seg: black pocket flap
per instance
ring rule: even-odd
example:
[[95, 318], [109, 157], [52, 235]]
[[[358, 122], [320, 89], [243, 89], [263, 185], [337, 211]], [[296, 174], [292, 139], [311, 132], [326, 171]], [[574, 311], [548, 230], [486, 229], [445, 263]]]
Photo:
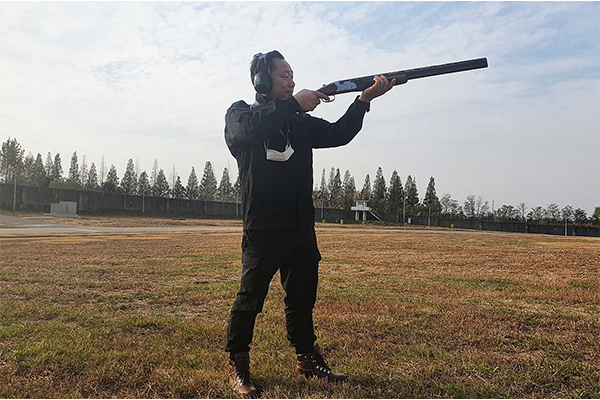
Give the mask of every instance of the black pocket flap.
[[260, 256], [259, 254], [251, 253], [243, 253], [242, 256], [242, 262], [244, 266], [247, 266], [251, 268], [255, 268], [258, 264], [260, 260]]

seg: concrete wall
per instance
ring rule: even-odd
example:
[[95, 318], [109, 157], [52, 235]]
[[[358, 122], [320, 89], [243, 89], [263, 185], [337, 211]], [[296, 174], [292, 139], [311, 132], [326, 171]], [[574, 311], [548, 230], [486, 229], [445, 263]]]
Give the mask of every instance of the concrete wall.
[[[22, 186], [17, 186], [16, 197], [17, 210], [30, 209], [50, 213], [50, 203], [58, 203], [62, 201], [71, 201], [77, 203], [77, 209], [79, 213], [94, 212], [117, 212], [122, 211], [162, 213], [160, 212], [195, 215], [205, 217], [234, 218], [241, 218], [241, 204], [193, 200], [147, 197], [61, 189], [53, 189]], [[465, 229], [564, 235], [564, 224], [553, 225], [531, 224], [516, 222], [483, 221], [476, 219], [451, 219], [432, 216], [431, 219], [424, 217], [406, 216], [406, 221], [410, 220], [410, 225], [450, 227]], [[350, 210], [316, 208], [315, 213], [315, 222], [324, 219], [328, 222], [339, 223], [342, 218], [346, 222], [355, 220], [354, 212]], [[0, 208], [7, 210], [13, 210], [13, 184], [0, 184]], [[568, 225], [568, 236], [589, 236], [600, 237], [600, 227], [592, 226], [578, 226]], [[402, 215], [383, 214], [384, 221], [393, 222], [402, 222]], [[367, 220], [376, 220], [370, 213]]]

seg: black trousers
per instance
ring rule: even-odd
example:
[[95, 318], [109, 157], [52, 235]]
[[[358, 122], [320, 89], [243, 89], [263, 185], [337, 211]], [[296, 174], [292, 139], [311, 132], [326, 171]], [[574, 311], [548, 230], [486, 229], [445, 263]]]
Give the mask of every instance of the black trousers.
[[318, 276], [318, 264], [321, 258], [317, 245], [314, 227], [309, 228], [272, 230], [244, 230], [242, 242], [242, 259], [243, 267], [240, 288], [231, 310], [227, 335], [227, 344], [226, 351], [232, 354], [249, 351], [257, 314], [261, 312], [269, 285], [275, 273], [280, 270], [281, 283], [286, 293], [284, 300], [287, 338], [298, 353], [312, 352], [315, 339], [312, 314], [316, 299]]

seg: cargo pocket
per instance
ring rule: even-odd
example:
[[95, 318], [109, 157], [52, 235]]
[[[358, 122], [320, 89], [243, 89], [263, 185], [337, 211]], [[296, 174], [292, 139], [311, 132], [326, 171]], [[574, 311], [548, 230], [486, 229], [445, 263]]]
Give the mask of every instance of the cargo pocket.
[[243, 252], [242, 257], [242, 263], [244, 267], [247, 267], [253, 269], [259, 264], [260, 258], [260, 254], [256, 253], [251, 253]]
[[260, 280], [260, 272], [255, 268], [259, 265], [260, 259], [260, 254], [256, 253], [252, 253], [242, 252], [242, 262], [243, 266], [242, 273], [240, 293], [243, 294], [248, 295], [254, 291], [259, 283], [255, 281]]

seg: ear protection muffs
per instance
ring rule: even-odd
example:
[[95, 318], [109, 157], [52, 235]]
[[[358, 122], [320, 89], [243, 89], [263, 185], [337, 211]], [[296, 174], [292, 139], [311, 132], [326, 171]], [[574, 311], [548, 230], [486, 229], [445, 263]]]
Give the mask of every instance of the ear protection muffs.
[[271, 53], [270, 51], [269, 53], [263, 54], [259, 57], [257, 65], [257, 69], [258, 71], [254, 77], [253, 81], [253, 85], [255, 89], [259, 94], [263, 94], [265, 95], [271, 92], [273, 84], [272, 85], [271, 70], [268, 64], [268, 58]]

